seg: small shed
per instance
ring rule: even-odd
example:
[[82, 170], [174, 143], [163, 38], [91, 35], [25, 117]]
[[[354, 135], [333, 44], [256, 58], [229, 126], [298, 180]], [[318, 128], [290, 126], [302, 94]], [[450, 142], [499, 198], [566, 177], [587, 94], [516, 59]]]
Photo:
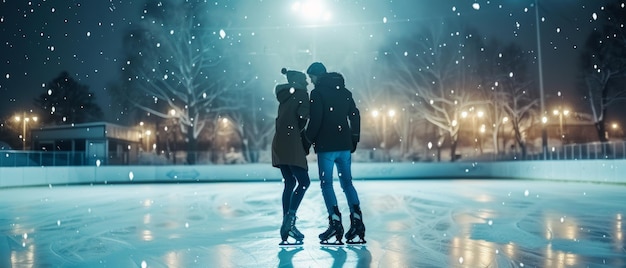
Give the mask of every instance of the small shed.
[[96, 164], [99, 159], [99, 164], [107, 164], [111, 165], [136, 163], [141, 141], [141, 130], [134, 127], [127, 127], [104, 122], [94, 122], [89, 123], [44, 127], [31, 131], [33, 149], [38, 151], [79, 153], [84, 156], [83, 163], [90, 165]]

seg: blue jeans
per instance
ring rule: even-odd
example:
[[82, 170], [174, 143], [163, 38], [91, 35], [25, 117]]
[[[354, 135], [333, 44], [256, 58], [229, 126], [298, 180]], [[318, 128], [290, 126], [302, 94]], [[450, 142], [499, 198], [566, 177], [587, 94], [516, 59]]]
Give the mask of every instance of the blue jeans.
[[340, 184], [346, 197], [349, 208], [351, 213], [354, 212], [354, 205], [360, 205], [357, 192], [352, 183], [351, 166], [351, 153], [347, 149], [346, 151], [324, 152], [317, 153], [319, 174], [322, 192], [327, 210], [330, 215], [334, 214], [333, 207], [337, 205], [337, 200], [333, 186], [333, 173], [334, 167], [336, 164], [338, 173]]

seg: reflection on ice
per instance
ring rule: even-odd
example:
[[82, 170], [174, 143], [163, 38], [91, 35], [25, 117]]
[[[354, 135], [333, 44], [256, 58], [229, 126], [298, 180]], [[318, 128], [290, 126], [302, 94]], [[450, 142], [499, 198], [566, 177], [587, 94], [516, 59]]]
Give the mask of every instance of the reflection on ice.
[[[0, 240], [0, 266], [27, 267], [71, 266], [86, 267], [326, 267], [338, 266], [351, 267], [547, 267], [626, 266], [622, 219], [625, 208], [619, 204], [624, 192], [623, 186], [598, 184], [486, 180], [478, 181], [355, 181], [361, 195], [368, 242], [365, 246], [321, 247], [315, 236], [325, 229], [327, 223], [322, 196], [318, 189], [309, 189], [298, 213], [298, 227], [306, 236], [303, 247], [279, 248], [280, 204], [281, 182], [195, 184], [115, 185], [3, 189], [0, 207], [9, 209], [0, 210], [0, 225], [7, 241]], [[349, 228], [348, 211], [344, 200], [339, 198], [345, 229]]]

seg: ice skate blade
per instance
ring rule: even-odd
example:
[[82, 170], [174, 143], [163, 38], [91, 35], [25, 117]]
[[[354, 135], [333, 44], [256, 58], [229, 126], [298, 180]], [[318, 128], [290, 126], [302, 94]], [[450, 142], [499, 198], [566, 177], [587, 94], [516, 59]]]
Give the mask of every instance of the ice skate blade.
[[303, 245], [303, 241], [290, 242], [288, 241], [281, 241], [278, 245], [282, 247], [292, 247], [301, 246]]
[[367, 243], [368, 242], [364, 240], [352, 241], [354, 240], [350, 240], [346, 241], [346, 244], [351, 245], [362, 245]]
[[344, 245], [344, 243], [340, 241], [331, 242], [325, 241], [320, 241], [320, 244], [324, 246], [340, 246]]

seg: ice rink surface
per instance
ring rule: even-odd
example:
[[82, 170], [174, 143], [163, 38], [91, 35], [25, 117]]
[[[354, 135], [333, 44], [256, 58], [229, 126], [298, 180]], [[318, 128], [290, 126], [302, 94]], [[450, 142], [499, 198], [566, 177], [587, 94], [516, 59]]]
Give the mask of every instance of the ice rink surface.
[[[0, 267], [626, 267], [626, 256], [623, 220], [625, 212], [626, 185], [542, 181], [476, 180], [354, 181], [360, 196], [368, 244], [362, 246], [322, 247], [316, 235], [324, 231], [328, 223], [318, 180], [313, 180], [298, 213], [297, 227], [307, 236], [302, 247], [280, 248], [279, 227], [282, 219], [280, 198], [282, 187], [281, 182], [235, 183], [141, 184], [13, 188], [0, 190]], [[344, 229], [349, 229], [349, 215], [343, 194], [337, 181], [335, 187], [343, 215]]]

